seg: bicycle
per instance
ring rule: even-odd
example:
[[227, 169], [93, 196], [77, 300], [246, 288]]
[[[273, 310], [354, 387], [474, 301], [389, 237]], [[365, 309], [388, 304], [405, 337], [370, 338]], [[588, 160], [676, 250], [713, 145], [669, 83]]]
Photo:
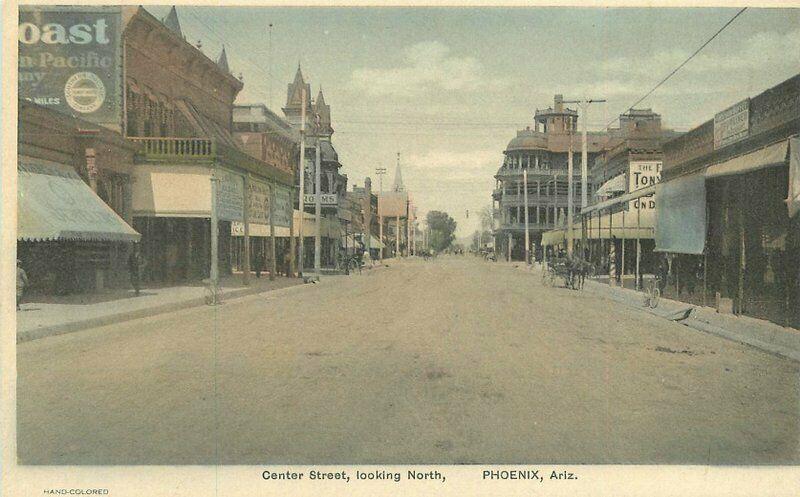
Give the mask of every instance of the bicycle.
[[659, 287], [660, 277], [657, 276], [647, 282], [644, 292], [645, 292], [643, 305], [652, 309], [654, 309], [658, 306], [661, 294]]

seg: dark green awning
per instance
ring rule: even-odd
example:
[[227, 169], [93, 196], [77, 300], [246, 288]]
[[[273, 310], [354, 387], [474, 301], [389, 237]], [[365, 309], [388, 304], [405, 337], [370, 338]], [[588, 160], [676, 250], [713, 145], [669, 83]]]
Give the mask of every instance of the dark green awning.
[[72, 240], [95, 241], [138, 241], [141, 235], [133, 229], [87, 186], [71, 166], [23, 157], [19, 157], [18, 168], [18, 204], [17, 239], [27, 241]]

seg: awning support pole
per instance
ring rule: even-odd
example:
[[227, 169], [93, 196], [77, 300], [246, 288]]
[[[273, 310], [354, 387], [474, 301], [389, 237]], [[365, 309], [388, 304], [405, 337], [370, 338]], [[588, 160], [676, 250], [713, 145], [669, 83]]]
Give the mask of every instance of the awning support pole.
[[625, 283], [625, 264], [626, 246], [625, 217], [625, 210], [623, 205], [622, 214], [622, 226], [621, 249], [621, 266], [620, 270], [621, 278], [620, 276], [621, 285], [624, 289]]
[[218, 262], [218, 219], [217, 196], [218, 185], [219, 179], [216, 175], [216, 169], [211, 176], [211, 218], [210, 222], [211, 238], [210, 284], [211, 286], [211, 304], [218, 304], [218, 287], [219, 283]]
[[275, 226], [274, 223], [275, 201], [275, 184], [269, 184], [270, 198], [269, 202], [270, 204], [269, 216], [270, 234], [271, 266], [269, 278], [271, 281], [275, 279], [275, 274], [277, 270], [276, 251]]
[[635, 286], [636, 290], [641, 290], [641, 283], [640, 285], [641, 275], [640, 271], [641, 255], [640, 224], [640, 211], [641, 203], [638, 199], [636, 203], [637, 207], [637, 223], [636, 246], [636, 281]]
[[244, 286], [248, 286], [250, 282], [250, 273], [251, 269], [250, 260], [250, 238], [249, 215], [249, 204], [248, 200], [249, 196], [249, 173], [244, 176], [244, 191], [243, 214], [244, 233], [243, 258], [243, 269], [242, 282]]

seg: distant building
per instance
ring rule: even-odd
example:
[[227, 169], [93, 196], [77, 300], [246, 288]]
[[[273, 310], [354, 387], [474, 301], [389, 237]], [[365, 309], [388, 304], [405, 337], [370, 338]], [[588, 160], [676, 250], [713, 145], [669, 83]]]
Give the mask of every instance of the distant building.
[[[315, 195], [321, 195], [323, 220], [320, 228], [322, 235], [322, 267], [332, 268], [337, 266], [340, 252], [345, 248], [346, 236], [344, 226], [348, 220], [339, 216], [339, 204], [347, 189], [347, 176], [340, 172], [342, 165], [332, 142], [333, 129], [331, 121], [331, 108], [325, 101], [322, 88], [318, 93], [315, 101], [310, 98], [310, 84], [305, 82], [300, 66], [298, 66], [293, 82], [288, 85], [286, 104], [283, 109], [286, 119], [295, 131], [299, 132], [302, 122], [303, 90], [305, 90], [306, 125], [305, 152], [305, 170], [296, 172], [295, 185], [299, 185], [300, 174], [304, 174], [305, 212], [314, 213]], [[313, 267], [314, 253], [314, 226], [312, 220], [311, 231], [306, 231], [304, 267]], [[317, 148], [319, 149], [321, 174], [319, 186], [315, 184], [315, 164]], [[299, 209], [299, 197], [294, 207]]]
[[[494, 209], [496, 213], [495, 245], [501, 255], [517, 260], [524, 259], [524, 209], [523, 170], [528, 172], [528, 200], [529, 220], [532, 248], [534, 252], [540, 250], [542, 233], [566, 224], [568, 205], [568, 158], [570, 147], [573, 153], [573, 182], [576, 214], [580, 213], [581, 183], [581, 135], [578, 131], [578, 115], [576, 110], [565, 107], [562, 95], [555, 95], [553, 106], [545, 109], [537, 109], [534, 116], [534, 127], [518, 131], [516, 137], [509, 142], [504, 153], [504, 161], [495, 176], [496, 188], [493, 193]], [[592, 164], [599, 155], [621, 142], [622, 138], [633, 129], [651, 127], [656, 116], [649, 113], [633, 113], [624, 118], [622, 128], [599, 132], [589, 132], [587, 138], [588, 164]], [[590, 178], [588, 188], [590, 196], [597, 188], [598, 182]]]

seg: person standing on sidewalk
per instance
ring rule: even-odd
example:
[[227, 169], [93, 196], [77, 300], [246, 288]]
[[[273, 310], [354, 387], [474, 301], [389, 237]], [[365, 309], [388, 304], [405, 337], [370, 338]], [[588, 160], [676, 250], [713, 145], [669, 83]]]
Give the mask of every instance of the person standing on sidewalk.
[[16, 274], [16, 310], [20, 310], [20, 305], [22, 301], [24, 294], [25, 288], [28, 284], [28, 280], [27, 275], [25, 271], [21, 266], [21, 260], [17, 259]]
[[140, 287], [141, 271], [143, 263], [138, 244], [134, 244], [128, 259], [128, 269], [131, 283], [135, 291], [136, 296], [140, 296]]

